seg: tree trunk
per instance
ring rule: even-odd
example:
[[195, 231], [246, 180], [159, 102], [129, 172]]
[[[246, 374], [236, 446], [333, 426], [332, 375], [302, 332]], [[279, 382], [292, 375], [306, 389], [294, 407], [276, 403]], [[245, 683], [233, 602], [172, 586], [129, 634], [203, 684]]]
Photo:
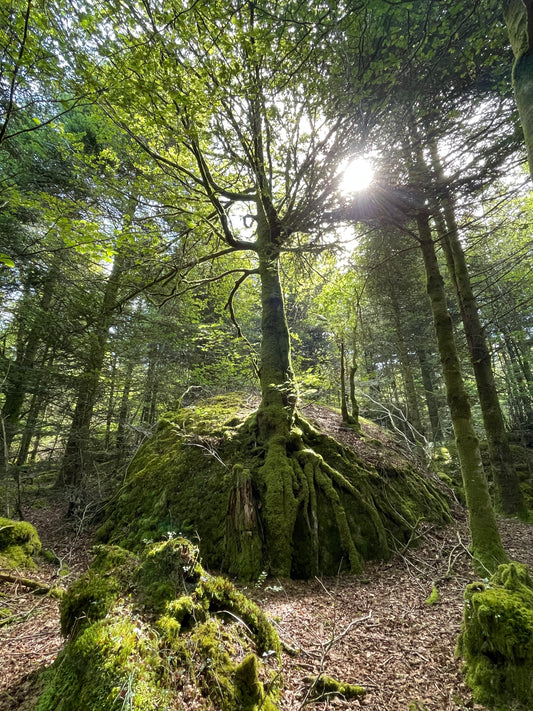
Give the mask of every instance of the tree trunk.
[[503, 0], [503, 10], [509, 36], [515, 58], [513, 69], [513, 84], [516, 101], [524, 134], [528, 157], [530, 174], [533, 180], [533, 2], [529, 0]]
[[[393, 313], [393, 318], [396, 336], [396, 340], [406, 400], [407, 410], [407, 420], [413, 426], [417, 433], [424, 435], [424, 429], [422, 424], [414, 380], [410, 362], [409, 354], [402, 327], [401, 317], [398, 305], [391, 294], [390, 303]], [[410, 429], [406, 434], [413, 440], [413, 434]]]
[[442, 429], [440, 419], [438, 402], [436, 396], [431, 367], [426, 350], [420, 345], [416, 350], [423, 384], [427, 409], [429, 417], [433, 441], [438, 443], [442, 438]]
[[[509, 444], [492, 369], [491, 358], [472, 287], [453, 207], [450, 196], [445, 194], [443, 201], [444, 219], [437, 219], [437, 227], [445, 253], [449, 272], [454, 284], [475, 377], [494, 480], [496, 485], [496, 497], [497, 505], [505, 514], [527, 516], [527, 512]], [[444, 175], [435, 144], [431, 142], [431, 149], [433, 166], [439, 181], [444, 183]]]
[[292, 422], [297, 399], [296, 386], [291, 365], [290, 348], [290, 339], [279, 273], [279, 252], [274, 248], [268, 246], [258, 251], [261, 286], [261, 306], [262, 310], [261, 325], [261, 347], [260, 380], [262, 400], [259, 412], [259, 418], [261, 437], [266, 444], [273, 434], [288, 435]]
[[428, 216], [421, 214], [416, 218], [427, 277], [427, 292], [430, 300], [450, 411], [461, 468], [469, 518], [469, 523], [472, 540], [472, 552], [479, 572], [493, 573], [498, 565], [508, 560], [501, 541], [489, 493], [488, 486], [480, 455], [479, 444], [472, 422], [470, 405], [464, 385], [455, 343], [452, 320], [448, 312], [443, 280], [439, 269]]
[[346, 362], [344, 341], [341, 341], [340, 346], [340, 367], [341, 401], [341, 412], [343, 424], [350, 426], [356, 424], [356, 420], [354, 420], [353, 416], [349, 414], [347, 403], [346, 380], [346, 372], [345, 363]]
[[106, 284], [101, 306], [93, 322], [93, 330], [90, 337], [89, 355], [83, 372], [79, 379], [78, 395], [58, 481], [58, 486], [78, 487], [81, 482], [88, 467], [90, 428], [94, 407], [96, 403], [100, 376], [104, 362], [109, 332], [113, 318], [119, 286], [125, 263], [125, 255], [118, 253], [115, 258], [110, 276]]
[[117, 463], [119, 464], [123, 461], [126, 451], [126, 427], [128, 418], [129, 406], [129, 399], [133, 376], [133, 361], [130, 360], [127, 366], [119, 411], [116, 438]]

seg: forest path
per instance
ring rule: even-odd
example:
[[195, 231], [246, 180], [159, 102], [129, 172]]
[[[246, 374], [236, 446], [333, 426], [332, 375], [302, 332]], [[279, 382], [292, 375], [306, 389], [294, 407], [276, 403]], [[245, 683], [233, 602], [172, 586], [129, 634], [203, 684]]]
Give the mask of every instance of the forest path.
[[[444, 529], [422, 528], [420, 545], [399, 553], [390, 561], [369, 563], [362, 575], [299, 581], [269, 579], [245, 590], [275, 620], [282, 640], [300, 652], [294, 657], [284, 654], [285, 693], [281, 705], [282, 711], [295, 711], [303, 707], [307, 678], [322, 672], [344, 681], [363, 685], [369, 691], [364, 698], [347, 701], [334, 699], [310, 705], [315, 709], [367, 709], [371, 711], [409, 711], [409, 704], [424, 702], [425, 706], [411, 706], [418, 711], [456, 711], [485, 708], [474, 704], [460, 673], [461, 662], [453, 655], [462, 619], [464, 587], [475, 578], [467, 549], [469, 539], [464, 514]], [[30, 711], [34, 705], [37, 691], [32, 674], [40, 667], [51, 665], [62, 645], [59, 624], [59, 603], [50, 597], [36, 595], [19, 585], [0, 582], [0, 677], [0, 710], [5, 711]], [[44, 547], [53, 550], [62, 566], [43, 563], [30, 576], [49, 585], [66, 586], [89, 566], [91, 540], [89, 532], [80, 533], [75, 522], [66, 522], [64, 507], [58, 504], [52, 508], [40, 508], [27, 512], [28, 519], [37, 527]], [[514, 520], [500, 520], [504, 545], [512, 558], [533, 567], [533, 526]], [[426, 603], [435, 584], [439, 597], [434, 604]]]

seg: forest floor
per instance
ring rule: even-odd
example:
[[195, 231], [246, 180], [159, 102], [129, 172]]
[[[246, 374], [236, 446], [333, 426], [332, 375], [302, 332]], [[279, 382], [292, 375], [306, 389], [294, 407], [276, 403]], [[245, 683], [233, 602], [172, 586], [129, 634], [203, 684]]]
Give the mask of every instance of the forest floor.
[[[284, 693], [281, 705], [282, 711], [294, 711], [307, 707], [321, 711], [327, 709], [365, 709], [372, 711], [458, 711], [468, 709], [484, 710], [483, 706], [474, 704], [461, 676], [461, 662], [453, 654], [461, 626], [464, 587], [475, 578], [468, 549], [469, 540], [465, 512], [456, 506], [454, 522], [442, 529], [421, 525], [416, 546], [400, 551], [389, 561], [368, 563], [363, 574], [301, 581], [267, 579], [245, 590], [275, 622], [282, 641], [299, 652], [296, 656], [283, 654]], [[59, 601], [34, 594], [19, 584], [0, 582], [0, 711], [31, 711], [39, 691], [34, 672], [52, 663], [63, 643], [59, 627]], [[55, 552], [60, 564], [39, 563], [39, 569], [25, 574], [49, 585], [67, 586], [88, 567], [91, 557], [91, 531], [65, 517], [66, 507], [62, 501], [40, 499], [40, 506], [25, 510], [27, 519], [36, 526], [44, 547]], [[347, 701], [336, 698], [314, 704], [307, 700], [308, 678], [321, 673], [367, 688], [364, 698]], [[514, 520], [499, 520], [503, 542], [511, 558], [533, 567], [533, 526]], [[337, 424], [323, 422], [338, 439], [354, 439], [352, 432], [341, 432]], [[305, 413], [317, 421], [324, 416], [318, 411]], [[435, 587], [439, 598], [431, 604], [427, 602]], [[356, 449], [365, 445], [349, 442]]]

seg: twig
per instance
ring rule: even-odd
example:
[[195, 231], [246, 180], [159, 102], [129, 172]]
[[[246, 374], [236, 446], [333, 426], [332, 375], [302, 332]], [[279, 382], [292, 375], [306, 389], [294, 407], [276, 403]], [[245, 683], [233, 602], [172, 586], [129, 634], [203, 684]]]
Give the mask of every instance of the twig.
[[48, 586], [40, 581], [10, 574], [0, 572], [0, 581], [15, 583], [34, 590], [36, 593], [47, 594], [57, 599], [61, 599], [63, 595], [63, 591], [56, 586]]

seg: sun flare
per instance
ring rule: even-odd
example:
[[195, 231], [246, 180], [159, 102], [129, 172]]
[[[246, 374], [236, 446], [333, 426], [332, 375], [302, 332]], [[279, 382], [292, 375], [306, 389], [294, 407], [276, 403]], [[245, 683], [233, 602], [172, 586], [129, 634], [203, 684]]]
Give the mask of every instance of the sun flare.
[[349, 194], [366, 189], [372, 181], [374, 176], [374, 169], [371, 162], [367, 158], [359, 157], [346, 163], [339, 173], [340, 177], [339, 188], [343, 194]]

